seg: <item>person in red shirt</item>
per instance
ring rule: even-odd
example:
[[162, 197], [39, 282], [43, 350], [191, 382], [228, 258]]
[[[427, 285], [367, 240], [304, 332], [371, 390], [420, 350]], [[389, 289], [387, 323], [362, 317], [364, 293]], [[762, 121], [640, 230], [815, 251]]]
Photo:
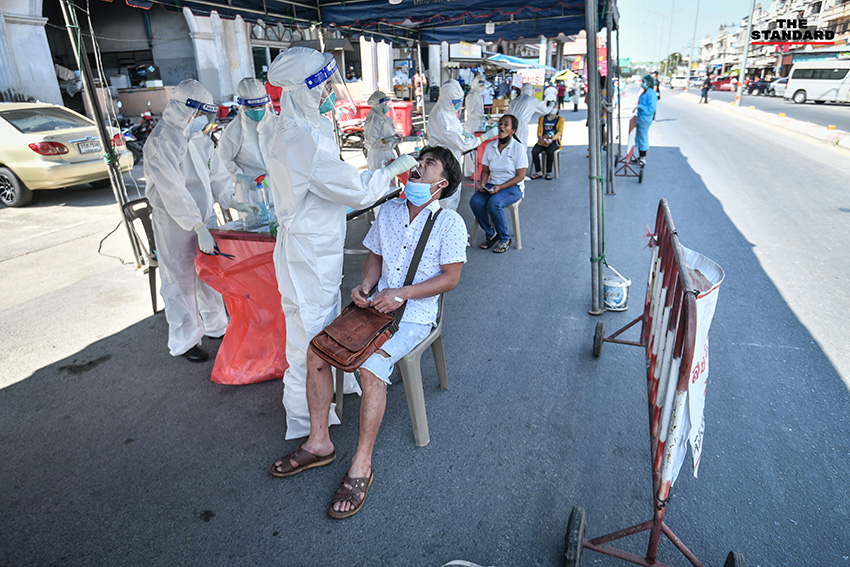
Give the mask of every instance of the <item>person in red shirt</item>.
[[565, 97], [566, 93], [566, 87], [563, 81], [558, 81], [557, 92], [557, 96], [558, 110], [560, 111], [564, 102]]

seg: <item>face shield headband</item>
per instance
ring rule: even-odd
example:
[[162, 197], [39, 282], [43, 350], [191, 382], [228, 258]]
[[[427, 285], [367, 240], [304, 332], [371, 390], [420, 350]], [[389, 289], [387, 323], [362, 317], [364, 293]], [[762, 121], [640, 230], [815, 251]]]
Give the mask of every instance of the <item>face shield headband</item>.
[[270, 99], [269, 94], [259, 98], [250, 99], [246, 99], [239, 97], [237, 99], [238, 104], [244, 106], [262, 106], [269, 103]]
[[191, 99], [187, 99], [185, 105], [186, 106], [195, 110], [208, 114], [216, 113], [218, 109], [217, 105], [205, 103], [195, 100]]
[[336, 60], [331, 58], [328, 63], [313, 75], [309, 76], [305, 79], [305, 83], [310, 90], [322, 84], [326, 81], [338, 70]]

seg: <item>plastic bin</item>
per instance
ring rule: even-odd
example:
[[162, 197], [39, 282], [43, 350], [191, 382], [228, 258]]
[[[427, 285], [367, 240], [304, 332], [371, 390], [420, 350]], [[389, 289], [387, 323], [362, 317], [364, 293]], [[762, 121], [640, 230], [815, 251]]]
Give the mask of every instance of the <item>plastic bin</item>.
[[412, 135], [412, 121], [411, 116], [413, 107], [413, 103], [408, 101], [390, 101], [388, 105], [390, 109], [390, 113], [394, 123], [396, 133], [402, 136], [408, 136]]

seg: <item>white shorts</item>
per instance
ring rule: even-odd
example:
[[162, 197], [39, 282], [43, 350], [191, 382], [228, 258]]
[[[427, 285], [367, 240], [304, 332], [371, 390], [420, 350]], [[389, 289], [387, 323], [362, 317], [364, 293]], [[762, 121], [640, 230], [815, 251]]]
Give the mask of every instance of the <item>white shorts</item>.
[[421, 324], [409, 322], [401, 322], [398, 331], [379, 349], [387, 353], [389, 358], [378, 352], [370, 356], [361, 366], [375, 375], [387, 384], [391, 384], [390, 378], [396, 362], [405, 356], [425, 340], [433, 327], [428, 324]]

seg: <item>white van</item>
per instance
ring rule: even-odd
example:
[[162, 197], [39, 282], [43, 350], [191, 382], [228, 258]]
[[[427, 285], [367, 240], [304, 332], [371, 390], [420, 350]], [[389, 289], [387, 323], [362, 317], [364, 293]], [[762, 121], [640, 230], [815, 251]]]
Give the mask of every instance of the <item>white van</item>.
[[850, 102], [850, 60], [836, 60], [796, 62], [791, 70], [783, 98], [792, 100], [796, 103], [801, 104], [809, 100], [819, 104], [826, 102]]

